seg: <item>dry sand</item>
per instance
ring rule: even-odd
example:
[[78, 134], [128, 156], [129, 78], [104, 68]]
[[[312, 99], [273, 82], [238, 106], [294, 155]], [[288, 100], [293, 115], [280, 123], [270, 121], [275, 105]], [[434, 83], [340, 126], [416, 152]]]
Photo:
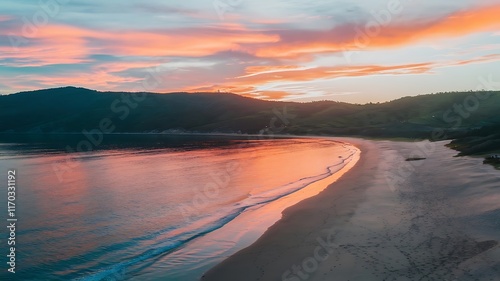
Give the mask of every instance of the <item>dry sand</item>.
[[[419, 143], [342, 139], [362, 149], [361, 158], [355, 166], [336, 182], [319, 194], [285, 210], [282, 219], [275, 224], [254, 244], [230, 257], [204, 275], [202, 281], [312, 280], [500, 280], [500, 183], [500, 172], [481, 164], [481, 159], [467, 158], [453, 158], [454, 152], [444, 147], [444, 143]], [[410, 157], [426, 157], [426, 160], [409, 162], [403, 160]]]

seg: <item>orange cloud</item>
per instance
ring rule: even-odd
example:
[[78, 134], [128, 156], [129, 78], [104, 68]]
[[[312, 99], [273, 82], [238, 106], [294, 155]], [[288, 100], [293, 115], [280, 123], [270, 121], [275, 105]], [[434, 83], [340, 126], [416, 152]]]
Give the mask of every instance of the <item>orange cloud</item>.
[[480, 57], [475, 59], [463, 60], [456, 62], [455, 65], [465, 65], [474, 63], [491, 62], [500, 60], [500, 54], [490, 54], [492, 55], [488, 55]]
[[73, 27], [63, 26], [53, 26], [49, 25], [43, 27], [22, 29], [20, 36], [12, 30], [0, 30], [0, 35], [10, 38], [11, 42], [14, 42], [12, 46], [4, 46], [0, 47], [0, 59], [16, 59], [17, 66], [39, 66], [51, 64], [73, 64], [86, 62], [85, 57], [91, 54], [91, 50], [86, 46], [86, 37], [96, 33]]
[[286, 70], [297, 69], [300, 67], [298, 66], [291, 65], [273, 66], [264, 65], [262, 66], [250, 66], [245, 69], [245, 71], [246, 75], [239, 77], [237, 78], [239, 78], [256, 75], [258, 74], [276, 72]]
[[[23, 77], [47, 86], [76, 85], [106, 89], [112, 88], [121, 83], [138, 82], [138, 78], [125, 78], [115, 74], [129, 69], [155, 67], [159, 62], [166, 63], [164, 57], [201, 57], [227, 51], [238, 51], [254, 57], [256, 65], [246, 67], [243, 76], [240, 68], [234, 67], [240, 76], [227, 78], [211, 76], [205, 80], [216, 79], [223, 82], [217, 85], [204, 85], [192, 86], [185, 90], [194, 91], [224, 91], [244, 94], [257, 93], [260, 86], [272, 83], [280, 83], [301, 82], [342, 77], [364, 76], [378, 74], [405, 74], [426, 73], [437, 67], [460, 65], [499, 60], [498, 54], [475, 59], [441, 63], [424, 63], [389, 66], [369, 65], [355, 66], [315, 67], [307, 68], [300, 66], [301, 62], [310, 60], [315, 54], [338, 52], [347, 50], [387, 48], [443, 38], [456, 37], [486, 31], [498, 32], [500, 25], [500, 3], [487, 7], [477, 7], [469, 10], [452, 13], [445, 17], [431, 20], [415, 20], [404, 22], [393, 21], [389, 25], [381, 27], [380, 32], [375, 36], [366, 36], [362, 39], [356, 32], [356, 25], [350, 24], [339, 25], [330, 30], [253, 30], [238, 24], [227, 22], [201, 28], [150, 30], [96, 30], [64, 25], [47, 24], [23, 35], [25, 27], [13, 31], [6, 24], [0, 28], [0, 36], [6, 38], [17, 32], [24, 37], [17, 49], [10, 46], [0, 45], [0, 59], [4, 65], [17, 67], [22, 66], [41, 66], [53, 64], [86, 64], [94, 62], [90, 55], [111, 55], [119, 57], [149, 57], [145, 62], [132, 61], [122, 62], [98, 62], [99, 66], [92, 69], [92, 73], [74, 74], [62, 74], [58, 77]], [[281, 91], [261, 91], [260, 96], [271, 99], [283, 99], [287, 93]], [[0, 21], [11, 20], [9, 16], [0, 15]], [[262, 66], [256, 61], [263, 57]]]
[[[434, 69], [442, 67], [497, 61], [500, 60], [500, 54], [495, 54], [479, 57], [474, 59], [442, 62], [429, 62], [386, 66], [376, 65], [336, 66], [331, 67], [295, 68], [288, 66], [284, 66], [280, 71], [278, 67], [271, 67], [274, 71], [265, 71], [251, 75], [247, 75], [234, 78], [222, 85], [204, 86], [185, 89], [185, 91], [216, 91], [220, 89], [225, 89], [224, 91], [236, 93], [244, 95], [251, 95], [266, 99], [282, 99], [289, 95], [283, 91], [259, 91], [258, 87], [269, 84], [284, 84], [296, 82], [305, 82], [319, 80], [332, 79], [342, 77], [358, 77], [374, 75], [395, 75], [418, 74], [430, 73]], [[256, 70], [268, 70], [260, 67]], [[249, 68], [251, 72], [257, 69]]]
[[189, 34], [175, 34], [175, 35], [138, 32], [126, 33], [114, 38], [110, 43], [109, 48], [122, 55], [131, 54], [138, 56], [204, 56], [227, 50], [242, 50], [241, 44], [258, 42], [265, 43], [272, 43], [278, 41], [277, 35], [268, 35], [251, 32], [240, 31], [228, 32], [229, 34], [206, 33], [200, 30], [199, 34], [196, 32]]
[[282, 33], [282, 41], [255, 50], [256, 55], [262, 57], [270, 57], [293, 58], [310, 54], [387, 47], [394, 47], [422, 41], [461, 36], [484, 31], [497, 31], [500, 27], [500, 4], [491, 6], [474, 8], [466, 11], [459, 11], [440, 19], [415, 21], [403, 23], [399, 22], [393, 22], [386, 26], [380, 26], [379, 32], [371, 34], [365, 30], [365, 26], [351, 25], [338, 26], [330, 30], [324, 31], [305, 31], [301, 30]]
[[493, 6], [482, 7], [475, 9], [457, 12], [440, 21], [436, 24], [432, 25], [429, 29], [421, 31], [420, 36], [425, 37], [450, 36], [459, 36], [482, 31], [497, 31], [500, 26], [500, 5], [497, 4]]
[[257, 92], [253, 95], [251, 97], [255, 98], [257, 97], [262, 99], [271, 100], [280, 100], [290, 95], [291, 94], [284, 91], [260, 91], [258, 92]]
[[[16, 40], [20, 40], [17, 48], [6, 46], [0, 48], [0, 59], [4, 58], [25, 59], [33, 62], [38, 65], [61, 63], [78, 63], [85, 62], [84, 58], [91, 54], [108, 54], [126, 56], [148, 56], [152, 57], [175, 56], [205, 56], [224, 51], [233, 50], [242, 50], [241, 45], [249, 43], [271, 43], [279, 41], [279, 36], [266, 34], [245, 29], [236, 25], [226, 25], [216, 28], [210, 28], [179, 30], [151, 31], [100, 31], [60, 25], [48, 25], [22, 33]], [[0, 30], [0, 35], [11, 36], [15, 33], [11, 30]]]
[[29, 81], [38, 83], [43, 85], [47, 87], [57, 87], [69, 85], [77, 86], [88, 87], [95, 89], [112, 90], [125, 83], [136, 83], [139, 89], [141, 78], [121, 77], [110, 74], [104, 71], [95, 71], [97, 72], [87, 73], [70, 74], [59, 76], [52, 77], [31, 75], [26, 77]]
[[280, 71], [266, 72], [262, 72], [255, 75], [245, 76], [232, 79], [224, 85], [219, 85], [192, 87], [183, 90], [188, 91], [217, 91], [223, 89], [224, 92], [231, 92], [245, 95], [252, 94], [256, 94], [264, 98], [273, 99], [281, 99], [287, 96], [286, 92], [280, 91], [258, 91], [257, 87], [265, 84], [274, 83], [302, 82], [325, 79], [331, 79], [341, 77], [348, 77], [365, 76], [379, 74], [408, 74], [425, 73], [432, 68], [432, 63], [421, 63], [419, 64], [412, 64], [389, 66], [379, 66], [375, 65], [359, 66], [320, 67], [303, 69], [284, 69]]
[[252, 84], [257, 85], [276, 82], [290, 81], [299, 82], [316, 80], [321, 79], [328, 79], [342, 77], [362, 76], [378, 74], [398, 74], [421, 73], [428, 71], [431, 67], [431, 63], [421, 63], [417, 64], [411, 64], [391, 66], [379, 66], [375, 65], [359, 66], [322, 67], [294, 70], [290, 70], [268, 73], [263, 73], [258, 75], [235, 79], [235, 84]]
[[[241, 25], [232, 23], [222, 23], [215, 26], [202, 28], [135, 31], [124, 31], [94, 30], [62, 25], [49, 25], [30, 30], [27, 34], [23, 34], [28, 44], [23, 44], [17, 49], [6, 46], [0, 47], [0, 58], [11, 58], [29, 61], [34, 65], [41, 65], [59, 63], [79, 63], [86, 62], [85, 58], [91, 54], [109, 54], [121, 56], [144, 56], [155, 57], [176, 56], [201, 57], [225, 51], [239, 51], [267, 58], [292, 58], [296, 60], [307, 60], [319, 53], [398, 46], [431, 39], [460, 36], [483, 31], [497, 31], [500, 26], [500, 4], [491, 6], [456, 12], [442, 18], [429, 21], [393, 22], [387, 26], [382, 26], [379, 33], [375, 36], [361, 35], [357, 30], [364, 28], [350, 24], [345, 24], [326, 31], [310, 30], [262, 31], [248, 29]], [[0, 35], [8, 36], [13, 34], [13, 30], [0, 30]], [[249, 75], [267, 70], [257, 66]], [[21, 33], [28, 30], [23, 26]]]

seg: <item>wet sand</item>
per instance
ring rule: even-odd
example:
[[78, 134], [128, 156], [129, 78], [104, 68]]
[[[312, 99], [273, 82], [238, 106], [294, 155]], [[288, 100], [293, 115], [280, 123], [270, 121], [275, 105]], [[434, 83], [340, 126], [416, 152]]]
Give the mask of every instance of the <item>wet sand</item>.
[[[290, 281], [309, 280], [500, 280], [500, 183], [500, 173], [489, 166], [482, 164], [480, 159], [468, 158], [453, 158], [455, 152], [445, 147], [445, 143], [373, 141], [354, 139], [341, 139], [361, 148], [361, 157], [357, 164], [341, 178], [318, 195], [303, 201], [285, 210], [282, 219], [269, 228], [266, 233], [251, 246], [238, 252], [207, 272], [202, 279], [211, 281], [240, 280], [286, 280]], [[404, 161], [412, 157], [428, 158], [421, 161]]]

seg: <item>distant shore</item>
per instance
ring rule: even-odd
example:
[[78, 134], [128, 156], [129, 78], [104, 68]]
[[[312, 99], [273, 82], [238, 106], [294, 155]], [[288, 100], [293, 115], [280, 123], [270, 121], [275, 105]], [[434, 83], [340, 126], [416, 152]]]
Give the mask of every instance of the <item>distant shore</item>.
[[[283, 280], [288, 281], [311, 280], [421, 280], [418, 278], [429, 278], [433, 280], [474, 280], [481, 277], [500, 278], [500, 249], [498, 245], [500, 232], [495, 222], [500, 216], [500, 211], [494, 203], [484, 205], [476, 204], [497, 193], [491, 190], [499, 174], [490, 167], [480, 164], [480, 159], [462, 158], [459, 164], [452, 156], [454, 152], [444, 146], [443, 142], [432, 144], [428, 142], [411, 143], [349, 139], [347, 140], [361, 150], [361, 158], [353, 168], [317, 196], [305, 200], [285, 210], [282, 219], [269, 228], [265, 234], [251, 246], [238, 252], [210, 270], [202, 277], [203, 281], [230, 281]], [[432, 147], [433, 152], [421, 161], [403, 163], [418, 145]], [[457, 176], [451, 179], [445, 175], [457, 171]], [[470, 225], [476, 225], [476, 229], [469, 229]], [[475, 193], [468, 194], [473, 187]]]

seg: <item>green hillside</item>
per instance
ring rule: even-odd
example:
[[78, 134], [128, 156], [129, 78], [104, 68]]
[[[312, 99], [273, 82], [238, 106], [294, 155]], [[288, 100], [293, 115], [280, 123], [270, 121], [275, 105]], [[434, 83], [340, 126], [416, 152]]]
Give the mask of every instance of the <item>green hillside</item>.
[[[147, 94], [142, 101], [142, 94], [103, 92], [99, 92], [81, 88], [67, 87], [0, 96], [0, 132], [31, 132], [44, 133], [79, 132], [99, 127], [100, 120], [108, 117], [115, 127], [114, 132], [160, 132], [171, 130], [194, 132], [258, 133], [263, 129], [275, 126], [280, 128], [280, 133], [297, 134], [357, 135], [377, 137], [420, 137], [427, 138], [435, 128], [441, 128], [453, 134], [471, 129], [500, 123], [500, 92], [472, 93], [468, 92], [445, 93], [403, 98], [389, 102], [377, 104], [356, 105], [330, 101], [303, 103], [279, 102], [252, 99], [233, 94], [193, 93]], [[457, 105], [461, 106], [468, 116], [461, 116], [455, 109]], [[487, 99], [481, 100], [474, 98], [476, 94], [490, 95]], [[478, 101], [476, 105], [470, 101]], [[289, 115], [284, 119], [283, 114]]]

